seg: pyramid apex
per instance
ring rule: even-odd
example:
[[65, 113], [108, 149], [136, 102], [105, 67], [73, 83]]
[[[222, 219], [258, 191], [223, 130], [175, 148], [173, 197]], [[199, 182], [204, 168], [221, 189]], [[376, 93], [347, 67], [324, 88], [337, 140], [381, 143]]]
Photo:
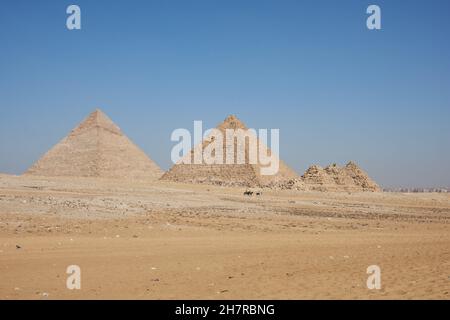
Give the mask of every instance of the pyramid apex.
[[95, 108], [97, 109], [93, 109], [95, 110], [91, 112], [90, 116], [100, 117], [105, 116], [106, 118], [106, 114], [99, 108]]
[[93, 128], [101, 128], [117, 134], [121, 134], [121, 130], [101, 109], [97, 108], [86, 117], [79, 125], [79, 126], [72, 131], [72, 134], [76, 134], [85, 130]]
[[310, 166], [306, 171], [307, 172], [315, 172], [325, 170], [319, 165], [314, 164]]
[[232, 114], [231, 114], [229, 115], [228, 115], [226, 119], [225, 120], [225, 121], [229, 121], [238, 120], [237, 116]]
[[358, 165], [353, 161], [349, 161], [346, 165], [347, 168], [352, 167], [358, 167]]
[[246, 127], [243, 122], [238, 119], [236, 115], [229, 115], [223, 122], [220, 126], [221, 128], [228, 129], [246, 129]]
[[95, 114], [104, 114], [104, 113], [100, 108], [96, 108], [92, 113]]

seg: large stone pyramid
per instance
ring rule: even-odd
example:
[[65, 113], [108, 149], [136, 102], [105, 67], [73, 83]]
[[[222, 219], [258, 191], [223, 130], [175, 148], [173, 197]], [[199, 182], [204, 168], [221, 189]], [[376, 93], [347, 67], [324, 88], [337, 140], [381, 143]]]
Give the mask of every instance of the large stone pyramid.
[[161, 170], [147, 155], [128, 139], [116, 125], [100, 110], [95, 110], [66, 137], [50, 150], [44, 156], [24, 173], [28, 175], [45, 176], [99, 177], [133, 179], [158, 179], [162, 174]]
[[[164, 180], [187, 183], [197, 183], [212, 184], [226, 186], [235, 186], [258, 187], [268, 186], [289, 180], [299, 178], [299, 176], [282, 161], [279, 159], [279, 169], [276, 175], [262, 175], [260, 169], [260, 164], [254, 164], [249, 161], [248, 154], [248, 144], [243, 148], [238, 148], [236, 142], [234, 142], [235, 160], [238, 153], [245, 152], [245, 162], [242, 164], [208, 164], [204, 162], [198, 164], [194, 164], [194, 149], [185, 157], [191, 157], [191, 164], [187, 164], [180, 161], [173, 166], [170, 170], [163, 175], [161, 179]], [[247, 130], [247, 127], [235, 116], [231, 115], [216, 127], [223, 135], [223, 154], [225, 158], [225, 150], [227, 143], [225, 129], [231, 129], [236, 130], [238, 129]], [[201, 144], [193, 148], [198, 148], [202, 151], [212, 143], [213, 139], [206, 138]], [[271, 150], [266, 148], [267, 154], [271, 154]]]

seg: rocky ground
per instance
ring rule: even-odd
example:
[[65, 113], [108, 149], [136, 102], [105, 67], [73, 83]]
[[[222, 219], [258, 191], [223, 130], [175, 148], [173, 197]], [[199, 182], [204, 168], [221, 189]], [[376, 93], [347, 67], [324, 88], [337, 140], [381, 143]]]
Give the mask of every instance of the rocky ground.
[[[370, 299], [415, 298], [450, 299], [450, 194], [342, 193], [283, 190], [264, 190], [262, 195], [244, 196], [245, 188], [230, 188], [162, 182], [149, 183], [87, 178], [81, 179], [0, 176], [0, 299], [136, 298], [141, 299], [301, 299], [312, 298], [339, 299], [343, 298]], [[67, 290], [66, 285], [68, 265], [79, 265], [82, 273], [82, 290]], [[382, 290], [368, 290], [366, 268], [371, 265], [381, 266]]]

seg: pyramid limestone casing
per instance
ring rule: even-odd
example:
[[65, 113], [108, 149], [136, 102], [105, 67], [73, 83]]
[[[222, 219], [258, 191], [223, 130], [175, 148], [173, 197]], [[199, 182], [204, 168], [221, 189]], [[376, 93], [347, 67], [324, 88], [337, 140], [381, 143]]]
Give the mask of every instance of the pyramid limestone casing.
[[[282, 161], [279, 161], [279, 170], [277, 174], [273, 175], [262, 175], [260, 170], [261, 166], [258, 164], [251, 164], [248, 157], [249, 147], [247, 143], [244, 148], [239, 148], [234, 140], [234, 158], [236, 159], [238, 153], [244, 153], [245, 160], [243, 164], [208, 164], [204, 162], [200, 164], [194, 164], [194, 149], [184, 157], [191, 157], [191, 164], [182, 163], [183, 159], [178, 162], [167, 172], [160, 179], [165, 180], [188, 183], [198, 183], [213, 184], [225, 186], [235, 186], [258, 187], [264, 186], [286, 180], [299, 178], [297, 174]], [[238, 119], [234, 116], [230, 116], [216, 128], [222, 132], [223, 136], [223, 149], [224, 163], [227, 143], [226, 138], [226, 129], [231, 129], [235, 130], [240, 129], [247, 130], [246, 126]], [[201, 153], [213, 141], [208, 137], [200, 144], [194, 147]], [[264, 151], [270, 154], [270, 149], [264, 147]]]
[[26, 175], [49, 176], [92, 177], [138, 179], [158, 179], [162, 174], [161, 169], [141, 150], [123, 134], [119, 127], [114, 124], [103, 112], [97, 110], [92, 113], [66, 137], [56, 145], [31, 167], [25, 173]]

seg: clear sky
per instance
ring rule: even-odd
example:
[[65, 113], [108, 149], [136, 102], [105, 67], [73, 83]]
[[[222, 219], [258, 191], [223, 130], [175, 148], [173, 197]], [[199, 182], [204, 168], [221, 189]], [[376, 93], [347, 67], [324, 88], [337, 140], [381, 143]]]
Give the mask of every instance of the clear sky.
[[[164, 169], [170, 168], [171, 132], [178, 127], [192, 129], [194, 120], [203, 120], [206, 127], [213, 127], [230, 114], [235, 114], [251, 128], [280, 128], [280, 156], [301, 175], [310, 164], [344, 163], [353, 159], [384, 187], [409, 186], [450, 186], [450, 0], [414, 1], [344, 0], [340, 1], [234, 0], [110, 0], [33, 1], [4, 0], [0, 4], [0, 172], [20, 174], [65, 135], [95, 108], [100, 108], [112, 118], [133, 141]], [[382, 30], [372, 32], [366, 28], [366, 8], [371, 4], [380, 5], [382, 12]], [[66, 27], [66, 7], [71, 4], [80, 5], [82, 13], [82, 30], [69, 31]]]

